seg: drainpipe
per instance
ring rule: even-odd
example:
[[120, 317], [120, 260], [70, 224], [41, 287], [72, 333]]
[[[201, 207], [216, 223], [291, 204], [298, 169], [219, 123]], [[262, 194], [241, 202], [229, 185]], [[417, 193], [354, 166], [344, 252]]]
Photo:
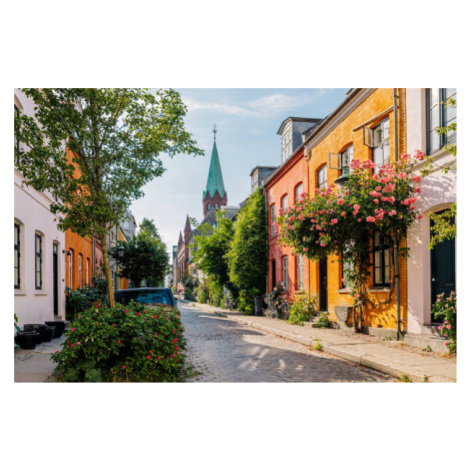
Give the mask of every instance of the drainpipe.
[[96, 270], [95, 266], [96, 262], [95, 252], [96, 248], [96, 241], [94, 236], [92, 236], [92, 277], [96, 277]]
[[[393, 241], [394, 265], [394, 273], [396, 293], [397, 324], [397, 340], [400, 340], [402, 336], [401, 329], [400, 299], [399, 271], [398, 266], [398, 245], [397, 236], [395, 233]], [[393, 90], [394, 124], [394, 134], [395, 156], [395, 162], [398, 162], [398, 127], [397, 104], [397, 100], [398, 96], [396, 87]]]

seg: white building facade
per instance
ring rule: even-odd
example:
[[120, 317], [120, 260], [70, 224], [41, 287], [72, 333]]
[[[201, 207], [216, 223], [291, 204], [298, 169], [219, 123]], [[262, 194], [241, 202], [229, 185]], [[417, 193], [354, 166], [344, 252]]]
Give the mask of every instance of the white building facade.
[[[437, 327], [439, 321], [431, 316], [431, 307], [439, 293], [444, 292], [447, 297], [452, 290], [456, 292], [456, 239], [440, 243], [432, 250], [427, 249], [431, 236], [431, 224], [430, 215], [447, 209], [457, 201], [457, 179], [456, 170], [446, 173], [440, 168], [449, 166], [453, 167], [456, 159], [444, 149], [444, 145], [456, 143], [457, 134], [440, 136], [434, 129], [456, 121], [456, 108], [446, 107], [441, 103], [450, 96], [456, 99], [456, 89], [445, 88], [441, 89], [406, 88], [407, 137], [407, 153], [413, 155], [417, 148], [433, 158], [435, 170], [421, 180], [422, 193], [415, 206], [423, 216], [419, 222], [415, 223], [408, 229], [407, 240], [409, 255], [407, 266], [408, 290], [408, 327], [407, 342], [423, 344], [423, 341], [429, 343], [433, 349], [438, 350], [441, 342], [432, 341], [440, 336]], [[414, 174], [420, 176], [422, 164], [414, 168]]]
[[[19, 326], [29, 323], [42, 323], [53, 320], [58, 317], [65, 321], [65, 255], [63, 251], [65, 247], [65, 233], [57, 229], [56, 217], [50, 211], [50, 205], [53, 201], [51, 196], [46, 193], [41, 193], [29, 187], [23, 185], [23, 177], [15, 168], [14, 173], [14, 306]], [[34, 105], [32, 100], [15, 87], [14, 94], [15, 113], [24, 113], [30, 116], [34, 116]]]

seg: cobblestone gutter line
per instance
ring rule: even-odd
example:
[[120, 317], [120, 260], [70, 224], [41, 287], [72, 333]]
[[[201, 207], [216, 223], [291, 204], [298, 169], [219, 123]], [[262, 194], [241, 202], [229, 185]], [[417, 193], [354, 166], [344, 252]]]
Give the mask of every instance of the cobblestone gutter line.
[[[406, 378], [414, 382], [421, 382], [426, 381], [431, 383], [456, 382], [453, 378], [428, 371], [426, 375], [426, 366], [421, 367], [412, 365], [408, 366], [404, 364], [394, 362], [388, 359], [353, 351], [347, 351], [342, 348], [345, 346], [353, 346], [361, 343], [357, 341], [353, 341], [339, 345], [328, 345], [325, 340], [321, 340], [324, 351], [335, 356], [401, 379]], [[230, 312], [227, 316], [238, 323], [299, 343], [309, 347], [314, 347], [318, 340], [268, 326], [253, 319], [253, 317], [246, 318], [241, 318], [234, 312]], [[219, 314], [215, 308], [193, 302], [185, 302], [211, 314]], [[440, 363], [436, 361], [435, 366], [439, 368]]]

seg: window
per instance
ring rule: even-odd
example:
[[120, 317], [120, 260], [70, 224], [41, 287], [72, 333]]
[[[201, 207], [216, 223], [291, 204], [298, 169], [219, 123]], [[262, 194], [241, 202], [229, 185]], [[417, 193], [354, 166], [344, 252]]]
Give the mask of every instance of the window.
[[86, 276], [85, 278], [86, 284], [90, 284], [89, 272], [90, 272], [89, 266], [90, 264], [90, 260], [91, 259], [87, 258], [86, 263]]
[[347, 279], [346, 277], [349, 272], [353, 270], [353, 263], [345, 260], [343, 256], [342, 258], [342, 262], [341, 266], [342, 270], [342, 276], [341, 287], [343, 288], [347, 288], [351, 287], [348, 284]]
[[284, 134], [281, 140], [281, 162], [284, 163], [289, 157], [292, 153], [293, 149], [292, 147], [293, 143], [292, 138], [292, 129], [289, 130], [289, 131]]
[[215, 209], [217, 210], [219, 208], [219, 204], [217, 202], [214, 206]]
[[287, 210], [288, 204], [288, 196], [286, 195], [282, 197], [281, 201], [281, 205], [283, 213]]
[[318, 170], [317, 175], [317, 187], [320, 188], [325, 188], [327, 184], [327, 167], [328, 166], [324, 165]]
[[20, 273], [20, 225], [15, 223], [14, 226], [14, 289], [20, 289], [21, 282]]
[[288, 290], [288, 257], [286, 256], [285, 255], [282, 259], [282, 272], [283, 286], [284, 290]]
[[353, 158], [353, 147], [352, 145], [349, 147], [344, 151], [340, 154], [340, 158], [341, 174], [344, 175], [349, 175], [349, 165], [351, 161]]
[[373, 259], [374, 275], [374, 286], [379, 287], [390, 286], [391, 280], [391, 253], [389, 244], [385, 240], [384, 236], [378, 232], [374, 232], [374, 237]]
[[81, 254], [79, 254], [78, 259], [78, 286], [79, 288], [83, 287], [82, 282], [82, 260], [83, 258]]
[[296, 262], [297, 278], [296, 289], [298, 290], [302, 290], [303, 288], [303, 255], [299, 254], [296, 257]]
[[428, 153], [430, 154], [440, 149], [446, 144], [456, 140], [456, 132], [451, 131], [446, 134], [439, 135], [436, 130], [440, 127], [448, 126], [456, 122], [456, 106], [445, 106], [447, 98], [456, 99], [456, 88], [434, 88], [426, 90], [427, 116], [427, 141]]
[[207, 206], [207, 210], [210, 211], [211, 210], [211, 206], [210, 202]]
[[373, 161], [376, 166], [374, 170], [375, 173], [378, 173], [377, 165], [382, 165], [390, 162], [390, 129], [389, 118], [386, 118], [376, 127], [372, 130], [372, 135], [373, 145], [372, 149], [373, 157]]
[[300, 199], [303, 192], [303, 184], [301, 183], [295, 187], [295, 200], [296, 202]]
[[276, 217], [275, 210], [275, 205], [274, 203], [271, 207], [271, 234], [272, 236], [276, 235], [275, 222]]
[[69, 288], [73, 289], [73, 250], [70, 249], [69, 252], [70, 254], [66, 255], [68, 256], [69, 270]]
[[42, 289], [42, 238], [39, 234], [35, 234], [35, 289], [39, 290]]

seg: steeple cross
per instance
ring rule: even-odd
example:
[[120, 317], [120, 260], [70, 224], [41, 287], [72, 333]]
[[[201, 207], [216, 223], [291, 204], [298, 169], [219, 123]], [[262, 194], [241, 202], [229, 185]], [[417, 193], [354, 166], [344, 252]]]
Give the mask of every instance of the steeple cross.
[[213, 128], [214, 138], [214, 142], [216, 139], [216, 132], [217, 134], [216, 124], [214, 124], [214, 130]]

